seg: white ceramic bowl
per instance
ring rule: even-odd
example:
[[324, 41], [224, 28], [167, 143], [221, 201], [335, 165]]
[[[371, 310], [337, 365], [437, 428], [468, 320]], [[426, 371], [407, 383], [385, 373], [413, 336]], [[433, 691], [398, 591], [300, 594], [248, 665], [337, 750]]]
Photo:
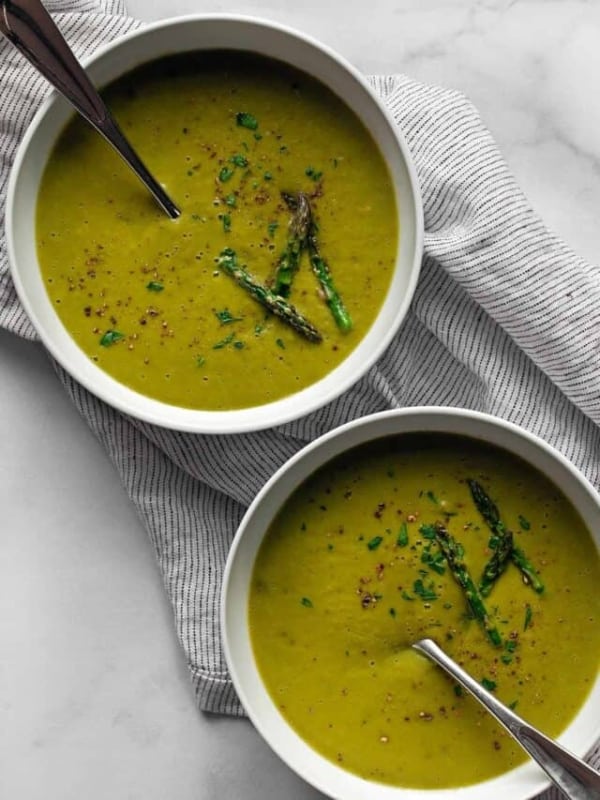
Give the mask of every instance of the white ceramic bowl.
[[256, 19], [232, 16], [192, 16], [159, 22], [127, 35], [100, 50], [86, 63], [90, 75], [97, 86], [102, 86], [143, 63], [173, 53], [220, 48], [254, 51], [284, 61], [318, 78], [349, 105], [368, 128], [384, 156], [395, 187], [401, 234], [396, 267], [387, 297], [373, 325], [353, 352], [327, 376], [300, 392], [263, 406], [221, 412], [192, 410], [166, 404], [141, 395], [113, 379], [88, 358], [65, 330], [47, 295], [41, 277], [35, 242], [35, 211], [39, 182], [53, 145], [73, 111], [63, 98], [53, 93], [34, 118], [17, 153], [8, 189], [6, 220], [8, 256], [17, 293], [46, 347], [70, 374], [94, 394], [125, 413], [167, 427], [195, 432], [228, 433], [262, 429], [297, 418], [334, 399], [357, 380], [384, 351], [406, 314], [419, 276], [423, 222], [418, 182], [412, 162], [401, 133], [362, 76], [341, 57], [313, 39], [279, 25]]
[[[248, 597], [254, 562], [265, 532], [286, 499], [308, 476], [332, 458], [362, 443], [383, 437], [412, 432], [437, 432], [464, 435], [496, 445], [519, 456], [542, 472], [560, 488], [578, 510], [595, 539], [596, 546], [600, 551], [600, 497], [586, 479], [560, 454], [540, 439], [511, 424], [490, 416], [466, 410], [430, 407], [385, 412], [352, 422], [321, 437], [294, 456], [268, 481], [244, 516], [231, 549], [225, 574], [222, 598], [222, 628], [226, 657], [235, 688], [254, 725], [279, 756], [302, 777], [329, 796], [338, 800], [508, 800], [523, 800], [534, 796], [549, 784], [543, 773], [535, 764], [528, 763], [493, 779], [462, 788], [427, 790], [394, 787], [370, 782], [344, 770], [315, 751], [288, 725], [263, 685], [252, 650], [248, 625]], [[600, 680], [599, 676], [586, 702], [558, 741], [577, 755], [585, 755], [600, 735]]]

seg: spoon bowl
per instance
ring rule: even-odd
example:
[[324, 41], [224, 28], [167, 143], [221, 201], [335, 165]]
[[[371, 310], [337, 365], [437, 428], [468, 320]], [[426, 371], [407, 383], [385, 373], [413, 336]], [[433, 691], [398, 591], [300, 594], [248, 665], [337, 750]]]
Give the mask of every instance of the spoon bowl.
[[463, 669], [432, 639], [426, 638], [413, 643], [413, 648], [434, 662], [459, 683], [492, 714], [537, 763], [569, 800], [600, 800], [600, 774], [587, 765], [583, 760], [574, 755], [524, 720], [501, 702]]

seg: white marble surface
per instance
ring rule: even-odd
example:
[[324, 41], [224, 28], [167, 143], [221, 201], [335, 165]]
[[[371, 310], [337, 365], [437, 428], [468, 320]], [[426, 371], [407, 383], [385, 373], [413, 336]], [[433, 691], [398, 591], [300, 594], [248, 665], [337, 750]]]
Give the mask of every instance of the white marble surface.
[[[246, 721], [207, 718], [197, 711], [171, 623], [171, 614], [149, 543], [109, 461], [63, 393], [41, 349], [0, 332], [0, 743], [0, 797], [13, 800], [96, 800], [128, 798], [194, 800], [296, 800], [320, 797], [274, 757]], [[416, 78], [464, 90], [476, 103], [528, 196], [549, 224], [585, 257], [597, 262], [600, 246], [600, 91], [600, 5], [592, 0], [360, 0], [303, 0], [238, 0], [235, 5], [187, 0], [128, 0], [131, 12], [146, 20], [195, 11], [227, 11], [248, 13], [284, 21], [321, 38], [366, 72], [404, 71]]]

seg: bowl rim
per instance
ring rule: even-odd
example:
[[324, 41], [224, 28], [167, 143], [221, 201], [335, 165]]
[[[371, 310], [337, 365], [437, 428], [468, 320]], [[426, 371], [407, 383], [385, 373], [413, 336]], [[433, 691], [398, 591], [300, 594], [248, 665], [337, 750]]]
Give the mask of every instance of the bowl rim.
[[[253, 519], [270, 495], [289, 474], [299, 470], [268, 516], [271, 521], [282, 504], [308, 476], [342, 453], [373, 439], [415, 432], [440, 432], [445, 421], [458, 420], [464, 429], [444, 432], [459, 436], [487, 441], [480, 435], [465, 432], [464, 427], [471, 424], [511, 435], [509, 444], [491, 442], [526, 461], [528, 457], [516, 451], [514, 444], [520, 440], [529, 452], [537, 452], [569, 474], [570, 490], [582, 491], [600, 516], [600, 495], [590, 481], [559, 451], [536, 434], [514, 423], [488, 413], [447, 406], [416, 406], [385, 410], [352, 420], [323, 434], [303, 447], [283, 464], [268, 480], [259, 491], [240, 522], [229, 551], [222, 581], [220, 612], [221, 638], [227, 666], [235, 690], [252, 723], [264, 740], [285, 763], [305, 781], [335, 800], [368, 800], [374, 791], [387, 800], [477, 800], [484, 796], [490, 800], [504, 800], [508, 788], [515, 800], [529, 800], [552, 785], [546, 775], [530, 760], [506, 772], [476, 784], [439, 789], [392, 786], [369, 781], [351, 773], [352, 793], [348, 793], [348, 783], [342, 790], [314, 777], [300, 756], [293, 763], [282, 750], [281, 742], [270, 732], [246, 691], [242, 674], [251, 671], [256, 675], [273, 708], [286, 726], [319, 763], [329, 761], [304, 741], [280, 714], [263, 683], [252, 652], [250, 661], [239, 665], [233, 655], [232, 636], [229, 619], [229, 601], [240, 551], [246, 532], [252, 525]], [[578, 717], [600, 693], [600, 674], [598, 674], [583, 704], [557, 739], [559, 743], [577, 724]], [[600, 718], [596, 720], [594, 730], [578, 753], [583, 758], [600, 740]], [[398, 429], [368, 437], [368, 432], [388, 420]], [[244, 585], [245, 615], [244, 637], [251, 647], [247, 611], [248, 585]], [[423, 420], [422, 428], [403, 429], [405, 419]], [[590, 531], [600, 559], [600, 535], [594, 530]], [[301, 466], [315, 455], [319, 456], [308, 470]], [[522, 781], [522, 790], [518, 787], [504, 785], [511, 780]], [[264, 537], [264, 530], [258, 536], [257, 550]], [[359, 438], [346, 442], [353, 433], [359, 433]], [[561, 489], [575, 506], [569, 492]], [[435, 419], [443, 420], [436, 427]], [[336, 765], [336, 771], [346, 772]], [[253, 562], [247, 575], [252, 574]]]
[[[221, 411], [191, 409], [155, 400], [121, 383], [92, 363], [86, 355], [87, 366], [72, 365], [41, 321], [22, 281], [19, 263], [17, 239], [18, 222], [15, 218], [15, 200], [23, 167], [30, 156], [31, 143], [49, 113], [58, 102], [65, 101], [54, 88], [33, 116], [18, 146], [10, 172], [7, 189], [5, 216], [6, 245], [10, 273], [19, 299], [44, 346], [69, 375], [95, 396], [122, 413], [148, 423], [183, 432], [217, 434], [230, 434], [260, 431], [297, 420], [335, 400], [360, 380], [383, 354], [405, 319], [419, 279], [423, 252], [424, 216], [420, 183], [414, 162], [403, 133], [385, 104], [361, 73], [341, 54], [312, 36], [287, 25], [257, 16], [231, 13], [211, 13], [207, 14], [190, 14], [162, 19], [128, 32], [101, 46], [81, 62], [86, 69], [109, 56], [114, 51], [128, 46], [130, 42], [152, 35], [157, 31], [193, 24], [231, 24], [272, 30], [277, 34], [295, 39], [303, 45], [320, 52], [351, 78], [366, 95], [385, 123], [395, 141], [407, 178], [406, 184], [411, 206], [407, 215], [415, 220], [409, 231], [415, 245], [407, 261], [406, 291], [393, 316], [393, 320], [358, 366], [351, 373], [335, 381], [330, 378], [352, 355], [378, 320], [389, 296], [389, 290], [375, 319], [356, 346], [336, 368], [302, 390], [261, 405]], [[96, 369], [109, 378], [107, 387], [96, 385]], [[393, 274], [398, 270], [398, 250]], [[151, 52], [146, 60], [151, 61], [153, 56]], [[329, 385], [319, 389], [326, 380]], [[389, 170], [388, 159], [382, 154]], [[119, 396], [121, 389], [126, 396]], [[368, 125], [359, 117], [369, 131]], [[70, 337], [80, 351], [79, 345]], [[325, 83], [322, 77], [315, 78]], [[142, 404], [139, 408], [136, 399]]]

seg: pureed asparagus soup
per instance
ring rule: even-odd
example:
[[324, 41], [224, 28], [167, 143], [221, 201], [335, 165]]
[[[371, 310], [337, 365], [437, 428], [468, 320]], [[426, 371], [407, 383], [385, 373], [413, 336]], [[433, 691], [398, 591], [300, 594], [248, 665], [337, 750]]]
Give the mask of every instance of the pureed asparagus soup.
[[[283, 716], [303, 738], [324, 756], [366, 779], [409, 787], [444, 788], [480, 782], [522, 763], [524, 752], [460, 686], [409, 646], [419, 638], [432, 637], [473, 676], [519, 714], [551, 736], [559, 735], [582, 705], [597, 676], [600, 651], [600, 566], [594, 543], [577, 512], [555, 486], [533, 468], [505, 451], [463, 437], [407, 435], [362, 446], [324, 466], [291, 495], [269, 529], [257, 556], [250, 589], [249, 620], [253, 648], [264, 683]], [[471, 605], [459, 581], [474, 584]]]
[[49, 296], [65, 327], [88, 356], [113, 377], [144, 395], [175, 405], [208, 410], [244, 408], [280, 399], [323, 378], [352, 351], [374, 321], [389, 286], [396, 259], [398, 234], [395, 196], [386, 165], [372, 137], [352, 111], [324, 85], [300, 71], [263, 57], [226, 51], [169, 57], [141, 67], [113, 83], [103, 95], [132, 143], [183, 211], [180, 220], [169, 221], [109, 146], [78, 117], [68, 125], [52, 153], [41, 183], [37, 212], [38, 257]]

